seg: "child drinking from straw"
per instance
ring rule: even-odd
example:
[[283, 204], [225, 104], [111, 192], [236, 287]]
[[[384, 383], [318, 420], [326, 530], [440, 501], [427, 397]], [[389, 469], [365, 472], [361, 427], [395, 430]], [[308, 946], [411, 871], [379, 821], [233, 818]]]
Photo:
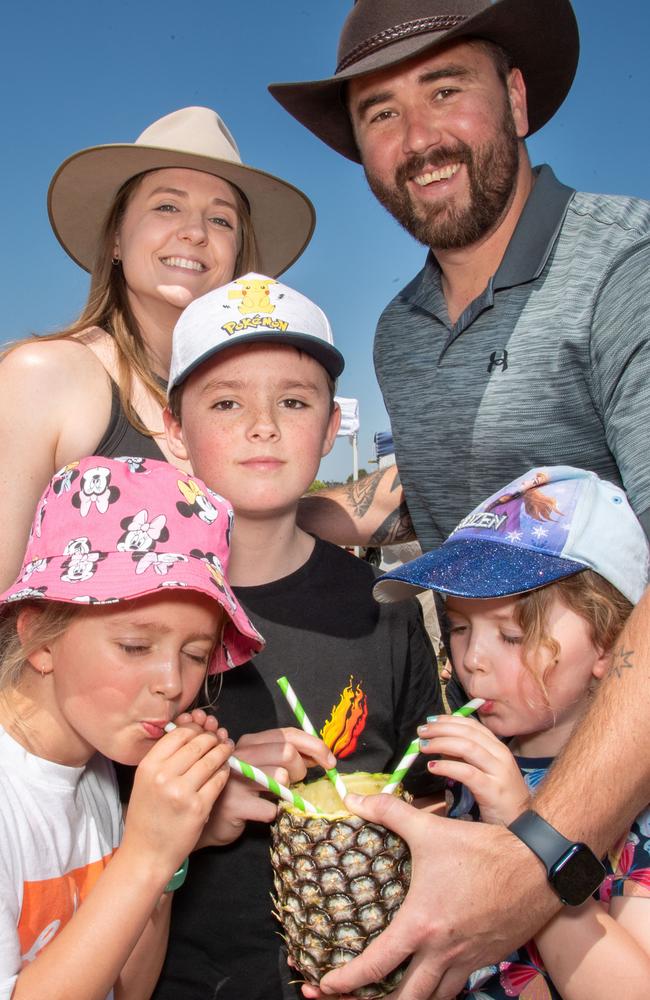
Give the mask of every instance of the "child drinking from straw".
[[[237, 743], [237, 754], [285, 783], [304, 777], [304, 755], [314, 737], [293, 728], [294, 717], [276, 681], [286, 676], [333, 756], [327, 767], [337, 764], [343, 780], [350, 771], [390, 772], [426, 715], [443, 710], [434, 658], [416, 603], [381, 609], [371, 597], [375, 574], [367, 563], [302, 531], [297, 523], [297, 504], [316, 476], [321, 459], [333, 446], [341, 416], [333, 394], [344, 360], [334, 345], [330, 323], [319, 307], [289, 286], [261, 274], [249, 274], [195, 301], [182, 315], [174, 331], [169, 408], [164, 414], [169, 447], [178, 459], [186, 459], [211, 488], [227, 495], [235, 511], [230, 577], [236, 595], [268, 642], [260, 657], [225, 676], [217, 701], [219, 716]], [[174, 900], [169, 949], [154, 999], [284, 1000], [301, 996], [294, 971], [288, 969], [278, 924], [272, 912], [269, 822], [275, 818], [277, 806], [234, 775], [217, 809], [226, 831], [232, 827], [231, 810], [248, 818], [246, 826], [237, 819], [240, 838], [228, 846], [202, 851], [192, 863], [186, 884]], [[433, 787], [422, 760], [408, 775], [409, 791], [425, 797]], [[214, 902], [225, 896], [233, 905], [222, 907]]]
[[[116, 461], [92, 457], [73, 464], [55, 475], [38, 505], [22, 569], [15, 584], [1, 596], [0, 649], [0, 997], [78, 1000], [110, 996], [149, 997], [165, 950], [172, 890], [182, 883], [186, 857], [202, 837], [214, 803], [226, 784], [232, 743], [216, 721], [199, 712], [181, 715], [173, 732], [164, 727], [192, 703], [208, 676], [248, 660], [263, 643], [225, 580], [232, 512], [226, 502], [166, 463], [139, 459]], [[123, 825], [113, 770], [107, 758], [138, 766], [127, 818]], [[204, 505], [188, 514], [184, 495], [195, 487], [203, 489]]]
[[[596, 685], [606, 672], [626, 669], [626, 652], [615, 644], [625, 620], [645, 589], [648, 576], [648, 544], [622, 490], [587, 472], [569, 467], [545, 468], [542, 482], [527, 474], [500, 491], [510, 497], [507, 511], [495, 505], [496, 497], [489, 498], [460, 523], [441, 548], [395, 570], [375, 585], [376, 597], [391, 600], [425, 587], [445, 595], [452, 662], [467, 693], [486, 700], [479, 710], [480, 719], [439, 717], [420, 729], [422, 752], [441, 758], [429, 761], [430, 771], [454, 780], [450, 815], [509, 825], [534, 805], [534, 791], [569, 738]], [[647, 997], [650, 973], [650, 810], [643, 812], [606, 855], [600, 892], [581, 906], [566, 909], [538, 932], [533, 941], [502, 963], [474, 972], [462, 995], [478, 1000], [519, 996], [545, 1000], [640, 1000]], [[548, 514], [541, 522], [526, 513], [529, 499], [543, 500]]]

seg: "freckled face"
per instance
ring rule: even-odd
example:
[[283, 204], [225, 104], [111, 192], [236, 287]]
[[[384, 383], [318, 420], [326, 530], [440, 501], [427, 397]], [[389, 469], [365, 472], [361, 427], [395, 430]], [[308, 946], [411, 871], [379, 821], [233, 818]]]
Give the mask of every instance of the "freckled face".
[[237, 516], [265, 517], [294, 512], [299, 498], [313, 481], [322, 457], [331, 450], [339, 426], [340, 414], [337, 406], [332, 412], [330, 392], [325, 371], [311, 356], [285, 345], [259, 343], [228, 349], [204, 364], [188, 378], [183, 391], [181, 424], [165, 415], [169, 445], [178, 457], [188, 456], [195, 473], [231, 502]]
[[232, 280], [240, 241], [240, 228], [237, 204], [233, 189], [229, 183], [208, 173], [187, 169], [161, 169], [146, 174], [130, 199], [116, 239], [114, 254], [121, 260], [130, 303], [136, 313], [168, 305], [180, 312], [195, 298]]
[[394, 68], [349, 82], [348, 105], [357, 142], [370, 187], [378, 199], [415, 238], [434, 249], [452, 249], [470, 245], [495, 228], [507, 209], [515, 190], [519, 161], [518, 140], [527, 133], [524, 83], [517, 69], [510, 74], [507, 88], [501, 80], [491, 55], [478, 44], [460, 43], [434, 53], [426, 53]]
[[[535, 755], [553, 755], [564, 745], [583, 711], [592, 680], [603, 676], [608, 660], [593, 643], [588, 622], [555, 598], [550, 608], [546, 625], [546, 633], [559, 644], [560, 652], [558, 660], [545, 675], [549, 704], [522, 659], [522, 631], [516, 616], [517, 598], [479, 600], [447, 597], [446, 612], [449, 620], [451, 653], [455, 671], [469, 695], [486, 699], [486, 705], [478, 711], [482, 722], [499, 737], [517, 737], [519, 752]], [[536, 666], [540, 673], [550, 664], [550, 653], [539, 650], [540, 663]]]
[[128, 764], [138, 764], [156, 739], [162, 737], [164, 725], [190, 704], [201, 688], [224, 613], [216, 602], [199, 593], [187, 590], [154, 595], [119, 605], [83, 609], [51, 647], [51, 661], [59, 726], [63, 726], [72, 753], [83, 763], [96, 749], [113, 760]]

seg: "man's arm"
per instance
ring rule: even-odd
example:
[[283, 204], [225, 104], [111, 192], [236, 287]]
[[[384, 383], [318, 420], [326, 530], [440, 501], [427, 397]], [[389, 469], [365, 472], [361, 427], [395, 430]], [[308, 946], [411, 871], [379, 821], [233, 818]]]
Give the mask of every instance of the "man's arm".
[[298, 524], [304, 529], [320, 537], [340, 545], [384, 545], [395, 544], [416, 539], [401, 484], [397, 468], [392, 466], [349, 484], [324, 490], [301, 498], [298, 510]]
[[[413, 857], [412, 883], [405, 902], [388, 929], [369, 946], [361, 957], [322, 979], [323, 993], [344, 993], [381, 978], [412, 953], [413, 958], [402, 983], [394, 995], [401, 1000], [451, 1000], [462, 987], [470, 971], [499, 960], [528, 939], [560, 909], [560, 901], [548, 884], [542, 863], [506, 828], [447, 820], [419, 813], [404, 803], [385, 795], [351, 801], [350, 805], [365, 818], [388, 825], [408, 841]], [[627, 622], [614, 651], [611, 668], [585, 718], [553, 768], [535, 800], [535, 809], [567, 838], [583, 841], [601, 855], [650, 800], [650, 589]], [[305, 987], [305, 996], [318, 995]]]

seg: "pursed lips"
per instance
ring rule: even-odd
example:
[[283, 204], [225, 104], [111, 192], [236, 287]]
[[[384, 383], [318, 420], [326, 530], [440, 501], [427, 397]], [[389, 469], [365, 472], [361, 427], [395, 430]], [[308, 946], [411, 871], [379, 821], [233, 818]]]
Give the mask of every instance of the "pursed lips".
[[141, 724], [147, 735], [153, 738], [159, 738], [164, 734], [166, 726], [169, 720], [165, 719], [166, 720], [158, 720], [154, 721], [148, 720], [143, 720]]

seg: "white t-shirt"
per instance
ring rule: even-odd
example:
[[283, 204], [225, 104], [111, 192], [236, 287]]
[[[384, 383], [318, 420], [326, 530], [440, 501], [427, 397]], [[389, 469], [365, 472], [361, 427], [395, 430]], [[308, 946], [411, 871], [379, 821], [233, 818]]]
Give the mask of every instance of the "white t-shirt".
[[35, 957], [70, 919], [93, 886], [122, 839], [122, 815], [113, 767], [98, 753], [83, 767], [64, 766], [30, 754], [0, 727], [0, 1000], [10, 999], [21, 968]]

